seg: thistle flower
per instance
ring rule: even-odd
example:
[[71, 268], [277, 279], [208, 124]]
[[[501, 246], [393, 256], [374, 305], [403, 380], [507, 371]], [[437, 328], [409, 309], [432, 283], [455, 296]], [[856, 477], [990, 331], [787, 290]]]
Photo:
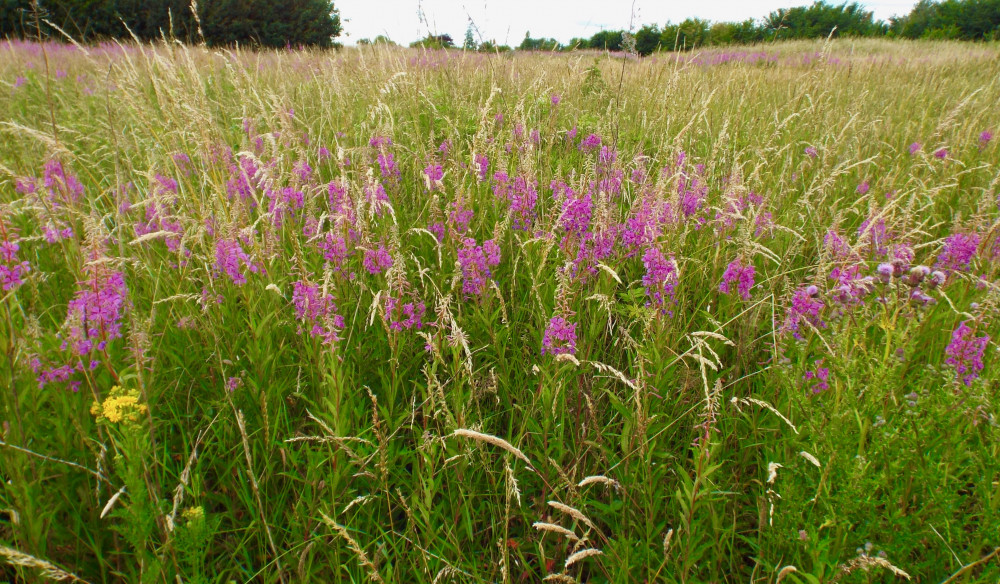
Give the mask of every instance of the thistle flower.
[[861, 195], [865, 195], [870, 190], [870, 186], [867, 180], [865, 180], [856, 187], [856, 192]]
[[553, 316], [550, 320], [543, 335], [541, 354], [543, 355], [547, 354], [555, 356], [563, 354], [575, 355], [577, 347], [576, 323], [570, 322], [561, 316]]
[[943, 160], [947, 158], [949, 154], [947, 148], [942, 147], [934, 152], [934, 157]]
[[984, 130], [979, 136], [979, 147], [980, 149], [984, 148], [992, 141], [993, 137], [993, 133], [988, 130]]
[[741, 259], [735, 259], [727, 267], [723, 275], [723, 279], [719, 286], [719, 291], [723, 294], [729, 294], [734, 284], [736, 290], [744, 301], [750, 300], [751, 296], [751, 290], [755, 283], [755, 268], [752, 264], [748, 265], [744, 265]]
[[979, 337], [974, 336], [974, 330], [967, 325], [967, 321], [962, 321], [951, 335], [951, 341], [945, 351], [947, 358], [945, 363], [955, 369], [956, 379], [960, 379], [967, 386], [971, 386], [973, 381], [977, 378], [984, 367], [983, 360], [985, 349], [990, 340], [990, 335]]
[[910, 155], [914, 155], [915, 154], [919, 151], [921, 150], [922, 146], [919, 142], [914, 142], [908, 148]]
[[811, 158], [815, 158], [818, 156], [818, 152], [816, 148], [812, 146], [809, 146], [804, 149], [805, 154]]
[[559, 94], [552, 94], [550, 98], [550, 101], [553, 106], [557, 106], [560, 102], [561, 98]]

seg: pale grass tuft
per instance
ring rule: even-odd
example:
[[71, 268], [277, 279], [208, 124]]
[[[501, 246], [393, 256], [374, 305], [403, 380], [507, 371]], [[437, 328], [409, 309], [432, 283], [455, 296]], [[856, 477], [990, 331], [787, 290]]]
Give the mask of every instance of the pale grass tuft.
[[491, 435], [466, 429], [457, 429], [453, 432], [452, 436], [464, 437], [479, 441], [485, 442], [496, 446], [507, 451], [523, 461], [530, 467], [533, 466], [531, 462], [520, 450], [501, 438]]
[[0, 546], [0, 556], [10, 565], [19, 566], [36, 569], [41, 573], [41, 576], [49, 580], [87, 583], [88, 582], [70, 572], [66, 571], [51, 563], [41, 559], [5, 546]]
[[765, 401], [753, 398], [737, 398], [735, 396], [729, 401], [738, 407], [740, 403], [745, 405], [749, 404], [753, 404], [767, 409], [776, 415], [792, 429], [795, 434], [799, 433], [795, 425], [791, 421], [772, 405]]
[[568, 568], [574, 564], [589, 557], [603, 555], [603, 551], [593, 548], [589, 548], [577, 552], [568, 557], [565, 563], [565, 568]]
[[663, 543], [663, 554], [665, 557], [668, 555], [674, 534], [675, 533], [673, 528], [670, 528], [667, 532], [664, 538]]
[[564, 513], [584, 524], [591, 529], [596, 530], [592, 522], [579, 510], [556, 501], [548, 501], [548, 505], [559, 511]]
[[592, 475], [585, 478], [579, 482], [577, 486], [580, 488], [593, 484], [602, 484], [614, 488], [616, 491], [621, 489], [621, 485], [618, 481], [602, 475]]
[[779, 463], [773, 462], [769, 462], [768, 467], [768, 473], [767, 484], [773, 484], [777, 477], [777, 470], [784, 467]]
[[542, 579], [545, 582], [551, 582], [567, 584], [576, 584], [577, 580], [569, 575], [562, 573], [557, 574], [551, 574]]
[[786, 577], [790, 574], [798, 571], [796, 567], [792, 565], [789, 565], [782, 568], [778, 573], [776, 579], [776, 584], [779, 583]]
[[799, 455], [801, 456], [818, 468], [821, 468], [821, 464], [819, 460], [813, 455], [808, 452], [804, 451], [800, 451]]
[[559, 525], [543, 522], [536, 522], [531, 525], [535, 530], [556, 533], [562, 535], [572, 541], [579, 541], [580, 538], [572, 531]]
[[337, 523], [325, 514], [321, 512], [320, 514], [324, 522], [347, 542], [348, 547], [356, 554], [359, 566], [367, 571], [369, 579], [374, 582], [384, 582], [377, 570], [357, 541], [353, 539], [345, 527]]
[[849, 562], [843, 565], [840, 570], [830, 581], [831, 584], [837, 582], [843, 577], [859, 569], [866, 572], [873, 567], [880, 567], [888, 570], [897, 576], [909, 580], [911, 579], [910, 575], [883, 558], [875, 556], [862, 555], [853, 559]]

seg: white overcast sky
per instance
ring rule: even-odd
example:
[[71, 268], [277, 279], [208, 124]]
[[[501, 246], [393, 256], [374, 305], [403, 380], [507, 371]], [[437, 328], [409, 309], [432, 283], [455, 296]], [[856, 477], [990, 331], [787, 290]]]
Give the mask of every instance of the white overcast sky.
[[[345, 35], [341, 40], [346, 44], [355, 44], [358, 40], [383, 34], [402, 45], [423, 37], [429, 31], [438, 34], [450, 34], [457, 44], [461, 45], [470, 17], [474, 21], [484, 40], [493, 40], [514, 46], [518, 45], [529, 30], [532, 37], [552, 37], [564, 43], [574, 37], [589, 37], [603, 29], [629, 29], [633, 3], [628, 0], [335, 0], [334, 5], [340, 11]], [[811, 4], [812, 0], [635, 0], [635, 27], [648, 23], [662, 25], [669, 21], [679, 23], [690, 16], [714, 21], [732, 21], [763, 17], [777, 8]], [[916, 2], [904, 0], [859, 1], [878, 18], [886, 21], [890, 16], [907, 14]], [[830, 0], [830, 4], [840, 4], [844, 0]], [[418, 15], [421, 10], [424, 16], [424, 23]]]

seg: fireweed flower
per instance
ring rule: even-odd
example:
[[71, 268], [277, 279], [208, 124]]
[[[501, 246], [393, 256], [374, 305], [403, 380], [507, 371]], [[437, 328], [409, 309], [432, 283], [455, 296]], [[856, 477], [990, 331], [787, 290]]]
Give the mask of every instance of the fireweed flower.
[[593, 151], [597, 149], [601, 144], [601, 138], [595, 134], [590, 134], [582, 140], [579, 146], [579, 150], [583, 152], [588, 153]]
[[948, 271], [968, 271], [980, 242], [979, 234], [973, 233], [954, 233], [946, 238], [940, 255], [935, 267]]
[[755, 283], [755, 268], [752, 264], [748, 265], [744, 265], [740, 259], [736, 259], [728, 265], [723, 275], [723, 279], [719, 286], [719, 291], [723, 294], [729, 294], [733, 288], [738, 292], [741, 298], [746, 301], [750, 300], [751, 296], [751, 290]]
[[857, 264], [852, 266], [842, 267], [836, 267], [831, 270], [830, 279], [836, 281], [838, 285], [830, 291], [829, 296], [830, 300], [842, 309], [862, 304], [865, 298], [871, 291], [874, 279], [863, 275], [863, 265]]
[[474, 217], [474, 213], [471, 209], [467, 209], [463, 206], [461, 201], [455, 201], [450, 204], [451, 208], [449, 212], [448, 223], [450, 228], [455, 235], [462, 235], [466, 233], [472, 220]]
[[366, 249], [363, 260], [363, 266], [370, 274], [375, 275], [385, 272], [394, 265], [394, 260], [384, 245], [380, 243], [377, 249]]
[[675, 301], [675, 292], [679, 277], [677, 266], [673, 258], [665, 256], [659, 248], [649, 247], [643, 255], [643, 264], [646, 270], [642, 280], [647, 298], [646, 306], [658, 308], [662, 314], [673, 315], [668, 306]]
[[18, 254], [20, 248], [17, 236], [12, 230], [8, 231], [0, 221], [0, 234], [3, 238], [0, 242], [0, 287], [5, 292], [12, 290], [23, 284], [23, 277], [31, 270], [28, 261], [19, 261]]
[[331, 345], [339, 340], [339, 333], [344, 327], [344, 319], [337, 311], [333, 296], [322, 292], [317, 285], [311, 285], [304, 281], [297, 281], [292, 283], [293, 289], [292, 301], [295, 311], [297, 320], [306, 327], [311, 337], [320, 339], [324, 345]]
[[489, 164], [488, 156], [481, 154], [476, 154], [474, 162], [474, 166], [478, 180], [481, 182], [486, 180], [488, 174]]
[[423, 327], [423, 320], [426, 310], [424, 302], [408, 302], [404, 303], [402, 298], [398, 298], [390, 295], [386, 297], [384, 309], [384, 318], [390, 329], [396, 332], [400, 332], [404, 330], [419, 329]]
[[491, 268], [499, 265], [501, 259], [499, 247], [494, 240], [487, 240], [480, 247], [474, 238], [467, 238], [463, 241], [463, 245], [458, 251], [458, 262], [463, 278], [463, 293], [467, 296], [479, 296], [485, 291], [492, 276]]
[[242, 286], [247, 280], [241, 269], [245, 267], [255, 274], [259, 269], [251, 260], [237, 240], [229, 240], [221, 239], [216, 242], [215, 255], [215, 267], [218, 271], [226, 274], [235, 285]]
[[815, 366], [815, 370], [810, 370], [805, 372], [803, 379], [811, 390], [813, 394], [817, 394], [829, 389], [829, 369], [822, 366], [824, 361], [822, 358], [814, 362]]
[[553, 316], [550, 320], [543, 335], [541, 354], [543, 355], [547, 354], [555, 356], [563, 354], [575, 354], [577, 349], [576, 324], [571, 322], [560, 316]]
[[973, 381], [977, 378], [984, 367], [983, 358], [986, 347], [990, 340], [990, 335], [979, 337], [974, 336], [974, 330], [967, 325], [967, 321], [962, 321], [952, 334], [951, 341], [945, 351], [947, 358], [945, 363], [955, 369], [956, 379], [960, 379], [967, 386], [971, 386]]
[[818, 328], [823, 328], [827, 325], [821, 318], [821, 312], [824, 307], [824, 302], [818, 298], [818, 288], [813, 285], [795, 291], [781, 330], [785, 332], [790, 332], [796, 340], [803, 340], [801, 328], [805, 324]]
[[67, 173], [59, 160], [52, 158], [45, 163], [43, 171], [43, 183], [49, 194], [49, 201], [56, 204], [68, 204], [77, 202], [84, 194], [84, 188], [76, 176]]
[[432, 184], [442, 180], [444, 172], [442, 166], [439, 164], [430, 164], [425, 168], [423, 172]]
[[497, 199], [506, 200], [510, 205], [509, 212], [513, 222], [513, 229], [528, 230], [535, 217], [535, 209], [537, 202], [537, 191], [535, 183], [522, 176], [517, 176], [512, 179], [504, 172], [496, 172], [494, 176], [493, 194]]
[[62, 349], [71, 349], [74, 354], [82, 357], [88, 354], [95, 348], [100, 351], [104, 350], [108, 341], [121, 337], [121, 320], [126, 307], [127, 289], [122, 272], [111, 272], [96, 266], [91, 268], [89, 278], [79, 283], [79, 287], [69, 304], [67, 314], [68, 335]]

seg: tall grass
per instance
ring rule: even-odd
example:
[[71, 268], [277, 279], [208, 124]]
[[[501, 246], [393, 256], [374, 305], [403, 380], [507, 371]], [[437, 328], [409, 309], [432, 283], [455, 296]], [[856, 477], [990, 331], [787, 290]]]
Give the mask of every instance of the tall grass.
[[6, 42], [0, 49], [0, 235], [2, 242], [0, 513], [0, 579], [105, 581], [664, 582], [980, 582], [1000, 578], [1000, 469], [997, 435], [998, 229], [1000, 54], [995, 45], [836, 40], [638, 60], [593, 54], [491, 56], [370, 46], [333, 53], [213, 51], [174, 44], [83, 47]]

